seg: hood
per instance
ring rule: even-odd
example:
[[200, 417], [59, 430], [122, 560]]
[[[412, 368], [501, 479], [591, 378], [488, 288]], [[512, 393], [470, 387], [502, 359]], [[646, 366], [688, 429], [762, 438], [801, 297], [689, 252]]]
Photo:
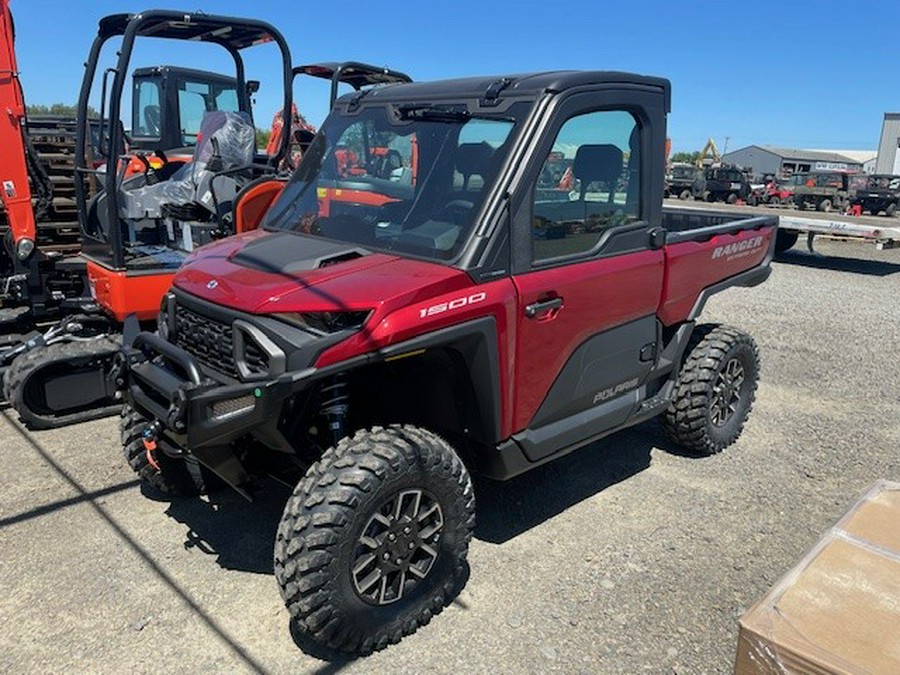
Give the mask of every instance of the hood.
[[231, 238], [203, 248], [186, 261], [175, 277], [173, 285], [191, 295], [247, 313], [261, 313], [369, 310], [379, 307], [387, 300], [406, 302], [465, 285], [468, 277], [461, 271], [438, 264], [407, 259], [398, 256], [369, 251], [356, 245], [289, 233], [256, 232]]

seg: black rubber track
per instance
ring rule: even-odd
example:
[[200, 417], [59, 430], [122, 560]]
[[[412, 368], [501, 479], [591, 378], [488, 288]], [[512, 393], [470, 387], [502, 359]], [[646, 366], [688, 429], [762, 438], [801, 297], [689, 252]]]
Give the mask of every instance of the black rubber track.
[[[690, 451], [704, 455], [716, 454], [737, 440], [751, 411], [758, 382], [759, 366], [759, 354], [757, 346], [750, 336], [735, 328], [716, 324], [705, 324], [695, 327], [686, 350], [686, 359], [680, 371], [673, 399], [663, 418], [663, 425], [668, 436], [677, 444]], [[736, 355], [741, 360], [745, 373], [745, 384], [742, 388], [742, 400], [732, 419], [721, 428], [713, 427], [710, 416], [710, 406], [713, 396], [713, 388], [718, 372]]]
[[[465, 580], [467, 569], [465, 560], [475, 523], [474, 491], [467, 471], [453, 449], [442, 439], [431, 432], [411, 426], [394, 426], [357, 432], [326, 451], [299, 482], [285, 508], [275, 543], [275, 573], [282, 595], [300, 633], [330, 649], [364, 654], [387, 647], [425, 625], [455, 597]], [[364, 524], [385, 498], [411, 487], [426, 489], [439, 500], [445, 516], [440, 552], [428, 577], [406, 597], [393, 604], [384, 606], [367, 605], [355, 592], [350, 576], [351, 553]]]
[[27, 392], [30, 378], [40, 375], [40, 370], [62, 362], [69, 363], [75, 368], [81, 368], [93, 361], [98, 368], [109, 363], [121, 347], [118, 337], [101, 337], [92, 340], [65, 342], [37, 348], [22, 354], [15, 359], [4, 375], [3, 388], [4, 397], [17, 412], [25, 424], [32, 429], [43, 429], [54, 428], [114, 415], [120, 411], [121, 403], [108, 399], [98, 401], [96, 405], [76, 408], [70, 413], [57, 413], [33, 409], [28, 400]]
[[130, 467], [140, 478], [157, 491], [168, 497], [184, 497], [200, 495], [206, 491], [204, 477], [199, 466], [189, 466], [186, 460], [167, 456], [160, 448], [155, 454], [155, 459], [160, 469], [155, 468], [149, 461], [143, 441], [142, 435], [148, 424], [146, 419], [126, 404], [121, 410], [120, 423], [120, 436], [126, 461]]

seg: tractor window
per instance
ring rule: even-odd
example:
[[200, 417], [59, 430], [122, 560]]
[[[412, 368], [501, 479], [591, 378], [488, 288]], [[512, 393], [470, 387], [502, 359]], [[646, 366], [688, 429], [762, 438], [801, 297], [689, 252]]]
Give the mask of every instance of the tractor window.
[[202, 95], [196, 92], [188, 91], [179, 91], [178, 96], [182, 142], [183, 146], [192, 146], [196, 144], [199, 131], [203, 116], [207, 109]]
[[240, 110], [236, 90], [233, 88], [227, 88], [225, 89], [220, 89], [215, 97], [215, 110], [230, 112], [237, 112]]
[[217, 111], [236, 112], [240, 110], [235, 86], [194, 81], [184, 81], [179, 83], [178, 97], [180, 126], [183, 146], [195, 146], [204, 114], [209, 111]]
[[132, 135], [136, 137], [149, 138], [161, 138], [161, 121], [160, 84], [157, 78], [152, 79], [143, 79], [135, 81], [134, 86], [132, 129]]
[[538, 261], [587, 252], [598, 243], [603, 233], [611, 227], [636, 221], [640, 218], [639, 181], [640, 170], [639, 157], [640, 128], [632, 115], [624, 111], [598, 111], [571, 118], [563, 125], [543, 165], [534, 193], [532, 238], [534, 260]]

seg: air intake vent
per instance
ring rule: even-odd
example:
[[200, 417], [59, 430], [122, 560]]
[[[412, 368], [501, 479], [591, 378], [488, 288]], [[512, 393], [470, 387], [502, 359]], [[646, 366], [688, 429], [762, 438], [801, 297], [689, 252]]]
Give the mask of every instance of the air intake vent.
[[323, 268], [362, 257], [362, 253], [356, 250], [352, 250], [345, 253], [328, 258], [320, 259], [318, 267]]

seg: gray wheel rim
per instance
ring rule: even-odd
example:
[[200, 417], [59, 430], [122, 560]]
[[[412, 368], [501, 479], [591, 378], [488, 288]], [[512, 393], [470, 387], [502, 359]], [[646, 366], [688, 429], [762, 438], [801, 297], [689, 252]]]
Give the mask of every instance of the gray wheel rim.
[[418, 489], [404, 490], [386, 501], [369, 519], [357, 541], [351, 572], [354, 588], [359, 597], [371, 604], [386, 605], [400, 600], [407, 595], [427, 577], [439, 555], [442, 530], [444, 522], [442, 510], [437, 500], [425, 491]]
[[713, 395], [710, 407], [710, 415], [711, 423], [717, 427], [721, 427], [728, 423], [736, 413], [741, 401], [743, 384], [745, 379], [744, 367], [738, 358], [731, 358], [718, 373], [713, 388]]

